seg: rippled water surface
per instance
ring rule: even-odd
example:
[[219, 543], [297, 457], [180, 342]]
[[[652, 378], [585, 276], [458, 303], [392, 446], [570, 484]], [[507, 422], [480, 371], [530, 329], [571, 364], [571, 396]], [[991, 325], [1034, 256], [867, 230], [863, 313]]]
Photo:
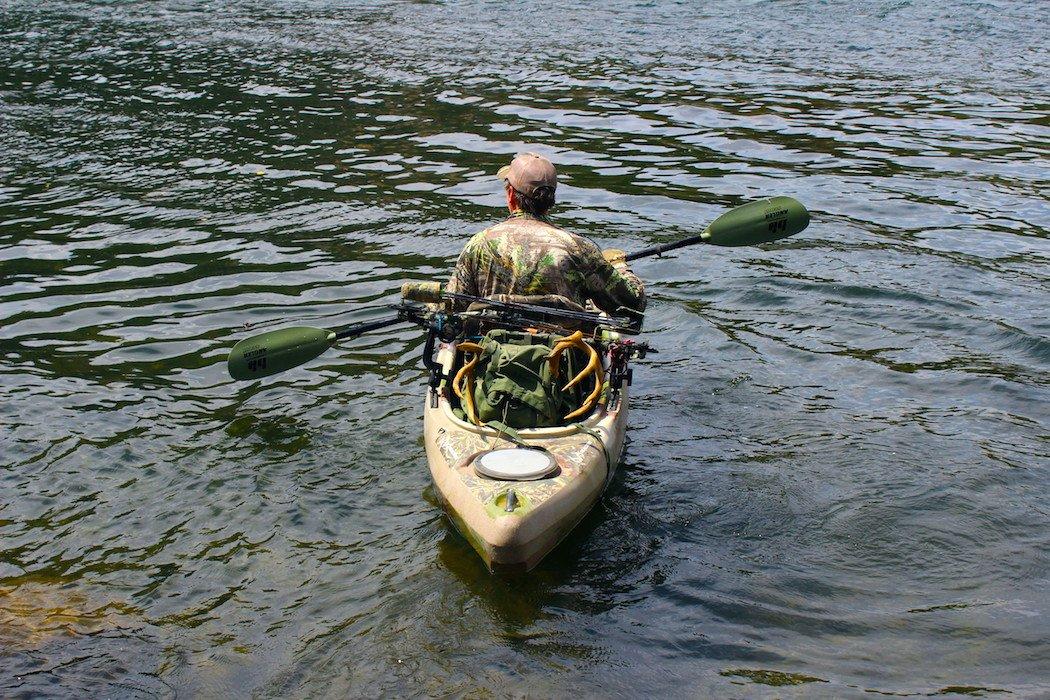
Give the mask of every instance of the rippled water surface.
[[[1013, 693], [1013, 697], [1050, 695], [1048, 393], [1050, 345], [1047, 5], [1035, 2], [645, 2], [35, 2], [0, 4], [0, 695], [157, 696], [527, 695], [840, 696]], [[546, 152], [561, 168], [559, 224], [628, 251], [690, 234], [728, 208], [770, 194], [795, 196], [811, 209], [815, 223], [797, 238], [759, 248], [696, 248], [635, 265], [652, 293], [646, 336], [661, 352], [637, 366], [627, 462], [605, 498], [570, 539], [527, 578], [494, 579], [437, 509], [423, 455], [421, 337], [414, 329], [370, 335], [267, 382], [232, 383], [223, 362], [231, 344], [253, 331], [291, 324], [334, 326], [380, 314], [404, 278], [443, 278], [468, 235], [502, 216], [496, 169], [524, 147]]]

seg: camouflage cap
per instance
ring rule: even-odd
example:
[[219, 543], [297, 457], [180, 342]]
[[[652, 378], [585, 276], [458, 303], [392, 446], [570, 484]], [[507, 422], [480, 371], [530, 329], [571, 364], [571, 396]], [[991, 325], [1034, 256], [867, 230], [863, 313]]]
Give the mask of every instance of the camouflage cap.
[[504, 166], [498, 171], [497, 176], [511, 185], [517, 191], [527, 196], [533, 196], [539, 188], [547, 187], [554, 191], [557, 186], [557, 172], [551, 161], [544, 157], [532, 152], [518, 153], [509, 165]]

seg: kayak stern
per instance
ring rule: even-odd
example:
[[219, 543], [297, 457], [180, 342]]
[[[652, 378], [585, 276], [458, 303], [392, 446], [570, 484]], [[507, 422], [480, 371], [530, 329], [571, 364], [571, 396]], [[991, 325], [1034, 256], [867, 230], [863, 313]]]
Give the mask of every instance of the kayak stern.
[[469, 424], [455, 417], [446, 398], [442, 396], [434, 407], [428, 400], [424, 413], [425, 442], [431, 474], [444, 510], [455, 527], [471, 544], [491, 571], [528, 571], [537, 565], [583, 518], [600, 497], [620, 459], [626, 422], [626, 397], [622, 395], [614, 410], [602, 404], [584, 423], [551, 428], [524, 429], [518, 432], [525, 447], [546, 450], [558, 466], [548, 477], [529, 481], [503, 481], [477, 474], [474, 461], [489, 450], [519, 448], [491, 428]]

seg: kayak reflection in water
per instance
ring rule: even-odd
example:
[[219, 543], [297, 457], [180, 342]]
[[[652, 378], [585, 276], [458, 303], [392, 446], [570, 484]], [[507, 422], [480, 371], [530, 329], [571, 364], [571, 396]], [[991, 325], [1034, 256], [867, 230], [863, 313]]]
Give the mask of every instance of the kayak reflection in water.
[[474, 235], [460, 254], [446, 291], [476, 296], [580, 309], [589, 301], [608, 314], [639, 318], [647, 305], [643, 283], [629, 268], [622, 250], [610, 249], [603, 252], [589, 239], [560, 229], [549, 222], [546, 216], [556, 201], [557, 173], [552, 162], [536, 153], [519, 153], [509, 165], [499, 169], [498, 174], [505, 187], [509, 218]]

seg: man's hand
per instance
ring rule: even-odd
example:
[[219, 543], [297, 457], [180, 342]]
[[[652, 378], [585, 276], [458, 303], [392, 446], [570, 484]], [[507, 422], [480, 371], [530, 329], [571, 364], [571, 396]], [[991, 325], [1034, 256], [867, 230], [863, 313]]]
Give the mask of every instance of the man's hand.
[[602, 251], [604, 259], [614, 266], [626, 266], [626, 254], [624, 250], [610, 248]]

